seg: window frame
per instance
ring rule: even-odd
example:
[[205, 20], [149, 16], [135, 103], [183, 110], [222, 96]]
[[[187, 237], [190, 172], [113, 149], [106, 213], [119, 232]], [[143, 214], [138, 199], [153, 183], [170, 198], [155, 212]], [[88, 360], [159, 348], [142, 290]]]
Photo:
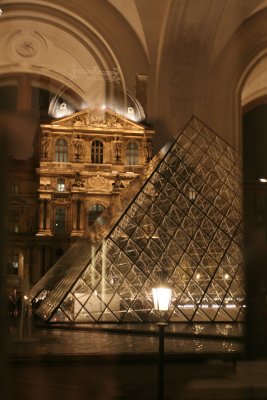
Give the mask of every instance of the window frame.
[[[138, 143], [134, 141], [131, 141], [127, 143], [126, 150], [126, 164], [129, 165], [139, 165], [139, 148]], [[134, 145], [136, 147], [130, 147]]]
[[[9, 247], [7, 253], [7, 271], [8, 275], [19, 275], [19, 248], [17, 247]], [[16, 265], [18, 266], [14, 267], [14, 263], [18, 264]]]
[[104, 162], [104, 143], [99, 139], [94, 139], [91, 144], [91, 163], [96, 164], [103, 164]]
[[[87, 214], [87, 227], [90, 227], [95, 221], [102, 213], [106, 208], [103, 204], [99, 203], [96, 203], [89, 207]], [[91, 218], [90, 215], [91, 214], [95, 214], [95, 217]], [[97, 209], [93, 211], [92, 210], [95, 206]], [[99, 207], [101, 207], [101, 210], [99, 210]]]
[[[59, 206], [55, 208], [54, 221], [54, 230], [55, 234], [64, 234], [66, 233], [67, 223], [67, 208], [65, 207]], [[65, 211], [61, 214], [65, 216], [64, 217], [63, 219], [59, 212], [60, 210]]]
[[57, 138], [55, 142], [55, 161], [58, 162], [68, 162], [68, 141], [64, 138]]
[[57, 178], [56, 187], [57, 192], [64, 192], [66, 189], [66, 180], [63, 178]]
[[18, 209], [10, 209], [8, 212], [8, 232], [11, 233], [19, 233], [20, 219], [20, 210]]

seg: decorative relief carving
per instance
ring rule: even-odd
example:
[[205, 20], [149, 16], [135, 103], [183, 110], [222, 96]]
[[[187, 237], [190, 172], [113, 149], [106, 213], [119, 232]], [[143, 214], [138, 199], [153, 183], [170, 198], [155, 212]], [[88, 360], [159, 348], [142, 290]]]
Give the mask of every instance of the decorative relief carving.
[[76, 116], [61, 122], [61, 125], [66, 126], [88, 126], [100, 128], [107, 128], [128, 129], [136, 129], [133, 124], [129, 123], [127, 120], [120, 116], [117, 116], [108, 111], [104, 110], [92, 110]]
[[73, 139], [72, 141], [74, 148], [74, 152], [73, 161], [76, 162], [81, 162], [83, 161], [84, 151], [84, 140], [79, 137], [81, 136], [77, 135], [77, 138]]
[[110, 191], [111, 189], [111, 183], [108, 178], [99, 175], [95, 175], [97, 176], [94, 176], [88, 180], [88, 188], [90, 189], [99, 190]]
[[85, 180], [84, 180], [79, 172], [76, 172], [75, 175], [75, 180], [73, 185], [71, 186], [76, 187], [84, 187], [84, 184]]
[[20, 56], [25, 57], [32, 57], [37, 54], [38, 49], [37, 48], [36, 43], [31, 39], [33, 38], [24, 38], [19, 42], [17, 43], [15, 47], [16, 51]]
[[38, 32], [34, 31], [15, 30], [9, 37], [7, 41], [7, 47], [9, 56], [13, 60], [30, 59], [34, 57], [38, 54], [44, 52], [47, 48], [47, 44], [44, 38]]

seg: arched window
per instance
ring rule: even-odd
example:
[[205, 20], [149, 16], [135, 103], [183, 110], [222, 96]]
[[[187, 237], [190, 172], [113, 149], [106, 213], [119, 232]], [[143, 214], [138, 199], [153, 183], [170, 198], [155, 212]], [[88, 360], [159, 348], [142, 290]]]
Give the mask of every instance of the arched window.
[[92, 224], [100, 215], [104, 210], [106, 208], [102, 205], [100, 204], [96, 204], [92, 206], [91, 206], [88, 213], [88, 226]]
[[58, 162], [67, 162], [68, 160], [68, 144], [66, 140], [61, 138], [56, 141], [55, 150], [55, 160]]
[[131, 142], [127, 144], [126, 155], [126, 163], [129, 165], [135, 165], [139, 164], [138, 149], [138, 144], [134, 142]]
[[91, 162], [93, 163], [102, 164], [103, 162], [103, 152], [104, 148], [103, 143], [99, 140], [95, 140], [92, 142], [91, 149]]

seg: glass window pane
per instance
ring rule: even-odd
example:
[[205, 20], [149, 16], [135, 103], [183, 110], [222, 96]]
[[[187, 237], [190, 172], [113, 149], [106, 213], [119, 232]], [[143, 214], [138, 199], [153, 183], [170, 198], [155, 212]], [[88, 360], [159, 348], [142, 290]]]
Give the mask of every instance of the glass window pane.
[[57, 179], [57, 191], [65, 191], [65, 179]]
[[8, 229], [10, 233], [18, 233], [19, 231], [19, 210], [10, 210], [9, 212], [8, 225]]
[[126, 151], [126, 163], [129, 165], [138, 165], [139, 163], [138, 151], [138, 147], [137, 143], [133, 142], [129, 142], [131, 143], [128, 143]]
[[67, 162], [68, 160], [68, 144], [66, 140], [64, 139], [59, 139], [56, 141], [55, 152], [55, 158], [57, 162]]
[[103, 154], [104, 148], [103, 143], [99, 140], [95, 140], [92, 142], [91, 149], [91, 162], [93, 163], [102, 164], [103, 162]]
[[106, 208], [102, 205], [100, 204], [96, 204], [92, 206], [91, 206], [88, 213], [88, 226], [92, 224], [100, 215], [104, 210]]
[[58, 233], [65, 233], [66, 219], [66, 209], [64, 208], [58, 208], [56, 209], [55, 220], [55, 232]]
[[8, 251], [7, 261], [8, 273], [9, 274], [14, 275], [18, 275], [19, 261], [19, 249], [17, 248], [10, 248]]

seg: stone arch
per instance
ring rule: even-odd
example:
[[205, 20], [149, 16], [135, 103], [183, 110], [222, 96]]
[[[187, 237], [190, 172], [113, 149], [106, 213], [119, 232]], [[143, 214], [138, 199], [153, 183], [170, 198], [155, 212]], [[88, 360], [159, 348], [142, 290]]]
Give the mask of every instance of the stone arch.
[[[124, 92], [128, 85], [133, 86], [135, 76], [137, 68], [141, 70], [147, 65], [147, 59], [144, 47], [131, 26], [124, 20], [119, 12], [110, 3], [97, 2], [96, 7], [88, 7], [88, 2], [79, 1], [79, 7], [71, 1], [63, 8], [58, 1], [49, 4], [43, 1], [37, 3], [32, 0], [15, 4], [8, 0], [3, 2], [0, 31], [0, 49], [6, 56], [0, 67], [0, 75], [10, 71], [18, 73], [30, 72], [53, 78], [74, 91], [83, 98], [85, 103], [83, 108], [89, 106], [114, 103], [114, 88], [117, 84]], [[114, 32], [110, 32], [93, 15], [102, 15], [107, 12], [114, 27]], [[128, 48], [128, 56], [126, 60], [123, 50]], [[129, 40], [131, 40], [131, 53], [128, 47]], [[131, 59], [136, 61], [131, 63]]]

